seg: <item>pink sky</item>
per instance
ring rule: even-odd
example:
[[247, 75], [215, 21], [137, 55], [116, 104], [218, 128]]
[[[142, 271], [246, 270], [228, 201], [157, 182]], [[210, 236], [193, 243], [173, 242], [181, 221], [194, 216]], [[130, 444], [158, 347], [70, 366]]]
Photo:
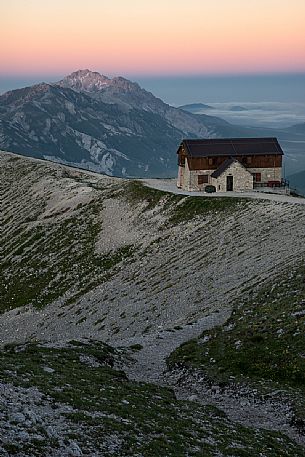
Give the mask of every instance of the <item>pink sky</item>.
[[257, 72], [284, 72], [305, 71], [305, 32], [304, 28], [305, 0], [135, 0], [10, 0], [1, 2], [0, 9], [1, 24], [0, 33], [0, 74], [63, 74], [81, 68], [88, 68], [110, 74], [187, 74]]

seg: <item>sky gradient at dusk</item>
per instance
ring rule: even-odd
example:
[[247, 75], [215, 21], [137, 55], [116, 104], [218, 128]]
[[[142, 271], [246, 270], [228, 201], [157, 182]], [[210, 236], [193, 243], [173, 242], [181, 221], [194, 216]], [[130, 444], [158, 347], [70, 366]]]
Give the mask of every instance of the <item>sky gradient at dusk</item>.
[[305, 35], [304, 30], [305, 0], [157, 0], [151, 1], [137, 0], [86, 0], [12, 0], [1, 3], [0, 56], [1, 62], [0, 75], [64, 74], [79, 68], [88, 68], [108, 74], [149, 74], [153, 75], [176, 74], [283, 72], [305, 71]]

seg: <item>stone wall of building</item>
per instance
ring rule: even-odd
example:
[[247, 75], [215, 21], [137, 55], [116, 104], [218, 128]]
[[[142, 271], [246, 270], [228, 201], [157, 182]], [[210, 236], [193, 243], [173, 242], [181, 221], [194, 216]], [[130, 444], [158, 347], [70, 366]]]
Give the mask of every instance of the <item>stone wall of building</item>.
[[276, 168], [247, 168], [247, 170], [251, 173], [261, 173], [261, 182], [266, 183], [269, 181], [281, 181], [282, 177], [282, 170], [281, 166]]
[[[207, 184], [211, 184], [211, 180], [210, 175], [216, 170], [191, 170], [190, 172], [187, 161], [186, 159], [183, 174], [183, 179], [181, 180], [183, 184], [181, 187], [185, 190], [190, 191], [204, 191], [204, 189]], [[207, 175], [208, 177], [208, 183], [198, 184], [198, 176], [202, 176], [200, 175]], [[178, 174], [179, 176], [179, 171]]]
[[[216, 170], [190, 170], [188, 164], [187, 159], [185, 162], [185, 167], [179, 167], [178, 174], [177, 186], [188, 191], [204, 191], [206, 185], [211, 184], [215, 186], [217, 191], [225, 192], [227, 188], [227, 181], [226, 177], [231, 174], [233, 177], [233, 189], [237, 191], [244, 190], [249, 190], [253, 189], [253, 173], [261, 173], [261, 182], [266, 183], [269, 181], [281, 181], [282, 175], [282, 168], [245, 168], [243, 165], [236, 161], [220, 176], [216, 179], [211, 177], [211, 174]], [[200, 184], [198, 182], [198, 176], [202, 175], [208, 175], [208, 182]]]
[[179, 188], [184, 188], [184, 167], [180, 166], [178, 168], [177, 186]]
[[216, 187], [216, 191], [221, 192], [227, 192], [227, 176], [233, 176], [233, 191], [238, 191], [253, 190], [253, 177], [249, 171], [243, 167], [240, 163], [236, 161], [229, 166], [218, 178], [211, 178], [211, 183]]

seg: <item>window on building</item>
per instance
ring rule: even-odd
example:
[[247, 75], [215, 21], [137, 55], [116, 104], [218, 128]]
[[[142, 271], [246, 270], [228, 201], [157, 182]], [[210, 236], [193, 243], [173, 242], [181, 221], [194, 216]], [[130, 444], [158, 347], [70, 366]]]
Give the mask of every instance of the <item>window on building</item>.
[[247, 156], [246, 161], [247, 165], [250, 165], [252, 162], [252, 157], [251, 156]]
[[208, 175], [199, 175], [198, 178], [198, 184], [203, 184], [208, 183]]
[[254, 182], [261, 182], [261, 173], [255, 173], [253, 174]]
[[216, 163], [216, 159], [214, 158], [209, 158], [208, 161], [209, 165], [215, 165]]

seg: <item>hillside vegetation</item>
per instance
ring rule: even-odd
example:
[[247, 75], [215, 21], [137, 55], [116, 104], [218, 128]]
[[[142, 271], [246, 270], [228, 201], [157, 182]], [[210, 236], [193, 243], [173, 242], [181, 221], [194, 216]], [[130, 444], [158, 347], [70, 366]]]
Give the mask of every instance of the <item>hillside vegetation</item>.
[[[275, 201], [175, 195], [146, 187], [144, 182], [119, 179], [2, 152], [0, 156], [2, 226], [0, 278], [0, 379], [1, 405], [0, 428], [6, 432], [0, 444], [0, 454], [6, 457], [106, 455], [164, 456], [246, 456], [252, 457], [302, 456], [305, 451], [296, 442], [303, 443], [304, 381], [303, 359], [304, 347], [302, 338], [304, 313], [305, 206]], [[289, 414], [284, 425], [275, 423], [271, 417], [265, 430], [245, 416], [234, 417], [227, 411], [225, 402], [212, 406], [202, 404], [210, 385], [224, 390], [233, 386], [234, 409], [236, 413], [247, 408], [239, 400], [239, 385], [256, 391], [254, 399], [272, 396], [280, 398], [278, 410], [289, 403]], [[169, 369], [165, 374], [167, 357]]]
[[[205, 332], [198, 340], [187, 343], [171, 356], [171, 364], [176, 358], [198, 366], [210, 365], [212, 372], [221, 379], [228, 379], [229, 375], [240, 376], [246, 376], [255, 380], [265, 379], [278, 383], [276, 385], [297, 387], [304, 390], [305, 384], [304, 357], [305, 353], [305, 342], [303, 337], [305, 321], [305, 267], [303, 263], [298, 269], [289, 270], [282, 276], [278, 277], [259, 291], [254, 298], [239, 307], [234, 309], [230, 318], [223, 326], [216, 328], [211, 332]], [[212, 358], [213, 364], [208, 364]]]
[[[164, 218], [161, 230], [199, 215], [203, 216], [212, 212], [234, 210], [242, 201], [225, 198], [216, 200], [191, 198], [187, 199], [145, 187], [139, 182], [110, 179], [105, 177], [91, 179], [81, 172], [43, 166], [38, 162], [26, 162], [17, 157], [10, 157], [7, 161], [8, 166], [2, 182], [6, 198], [3, 204], [4, 230], [1, 242], [4, 261], [2, 267], [1, 312], [28, 304], [40, 309], [57, 299], [62, 298], [64, 303], [71, 303], [85, 293], [111, 277], [115, 270], [115, 266], [127, 258], [131, 261], [133, 252], [142, 246], [123, 242], [122, 246], [97, 253], [96, 245], [103, 230], [103, 202], [115, 199], [132, 208], [141, 205], [140, 214], [145, 218], [149, 216], [148, 211], [153, 211], [162, 202], [159, 209]], [[16, 188], [10, 184], [13, 174]]]
[[294, 267], [287, 270], [262, 287], [254, 295], [252, 289], [249, 290], [250, 299], [243, 303], [236, 304], [231, 316], [225, 324], [204, 332], [199, 338], [186, 342], [170, 355], [167, 362], [171, 370], [186, 368], [190, 373], [201, 372], [204, 377], [204, 383], [212, 385], [218, 385], [223, 391], [232, 389], [236, 391], [243, 390], [247, 386], [254, 390], [257, 397], [263, 396], [267, 398], [280, 399], [290, 407], [289, 418], [290, 424], [296, 426], [304, 435], [305, 427], [305, 377], [304, 364], [305, 344], [304, 340], [305, 310], [305, 268], [304, 258]]
[[[125, 354], [100, 343], [71, 341], [64, 347], [57, 348], [42, 345], [6, 346], [0, 353], [0, 382], [9, 383], [10, 387], [2, 390], [3, 397], [10, 395], [20, 402], [11, 406], [0, 419], [0, 427], [4, 427], [3, 418], [7, 421], [7, 432], [0, 446], [1, 455], [39, 456], [43, 455], [70, 456], [82, 455], [115, 456], [175, 457], [180, 456], [229, 457], [233, 456], [298, 457], [303, 456], [303, 449], [281, 434], [260, 430], [253, 430], [231, 422], [222, 412], [212, 407], [205, 407], [189, 402], [177, 401], [172, 390], [148, 384], [130, 382], [122, 371], [112, 368], [115, 363], [120, 363]], [[38, 389], [39, 412], [34, 413], [33, 393], [27, 397], [23, 394], [29, 390]]]
[[[1, 244], [3, 259], [1, 266], [1, 312], [10, 310], [10, 319], [0, 319], [0, 327], [3, 341], [25, 340], [30, 337], [53, 339], [86, 336], [112, 341], [116, 341], [156, 331], [156, 327], [169, 328], [195, 321], [200, 317], [228, 307], [244, 286], [253, 286], [273, 274], [274, 270], [294, 261], [295, 257], [305, 251], [301, 236], [304, 206], [264, 201], [248, 201], [244, 199], [214, 199], [177, 196], [146, 188], [142, 183], [111, 178], [2, 153], [1, 160], [2, 211], [4, 216]], [[15, 325], [21, 326], [23, 330], [16, 335]], [[298, 219], [299, 223], [292, 228], [291, 219]]]

